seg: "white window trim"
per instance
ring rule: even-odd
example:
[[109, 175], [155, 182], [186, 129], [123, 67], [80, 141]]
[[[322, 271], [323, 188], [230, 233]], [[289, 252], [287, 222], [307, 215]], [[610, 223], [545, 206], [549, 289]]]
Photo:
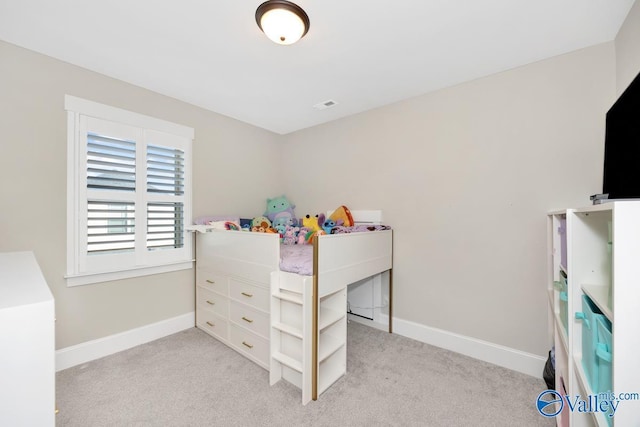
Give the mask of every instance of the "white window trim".
[[[188, 269], [193, 267], [192, 250], [192, 233], [185, 231], [184, 245], [187, 249], [188, 257], [182, 261], [173, 261], [118, 270], [112, 270], [101, 272], [79, 272], [79, 266], [78, 221], [80, 220], [77, 206], [79, 194], [79, 183], [80, 179], [79, 164], [79, 146], [77, 142], [81, 136], [79, 123], [81, 115], [91, 116], [97, 118], [162, 132], [186, 138], [193, 141], [195, 129], [170, 122], [68, 95], [65, 95], [65, 108], [67, 114], [67, 272], [65, 276], [68, 287], [90, 284]], [[186, 204], [191, 207], [191, 190], [185, 197]], [[185, 219], [185, 225], [190, 224], [191, 214], [190, 208]], [[191, 170], [191, 149], [186, 163]]]
[[65, 275], [68, 287], [99, 283], [130, 278], [139, 277], [188, 269], [193, 268], [193, 260], [184, 262], [164, 264], [150, 267], [143, 267], [131, 269], [105, 272], [73, 275]]

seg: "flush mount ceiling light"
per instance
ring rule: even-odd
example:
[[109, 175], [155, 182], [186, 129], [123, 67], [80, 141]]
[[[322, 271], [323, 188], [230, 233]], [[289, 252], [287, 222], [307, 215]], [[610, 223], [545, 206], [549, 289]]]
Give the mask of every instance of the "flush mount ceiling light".
[[289, 1], [283, 0], [270, 0], [263, 3], [257, 8], [255, 16], [257, 24], [267, 37], [276, 43], [284, 45], [293, 44], [301, 38], [308, 32], [310, 24], [309, 17], [301, 7]]

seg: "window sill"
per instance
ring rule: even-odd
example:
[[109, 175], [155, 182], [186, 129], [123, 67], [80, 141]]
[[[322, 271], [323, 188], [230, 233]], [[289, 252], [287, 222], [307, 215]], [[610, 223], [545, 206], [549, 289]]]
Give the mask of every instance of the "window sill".
[[188, 269], [193, 268], [193, 261], [182, 262], [155, 266], [130, 269], [125, 270], [96, 273], [70, 275], [66, 275], [67, 287], [71, 287], [99, 283], [117, 280], [139, 277]]

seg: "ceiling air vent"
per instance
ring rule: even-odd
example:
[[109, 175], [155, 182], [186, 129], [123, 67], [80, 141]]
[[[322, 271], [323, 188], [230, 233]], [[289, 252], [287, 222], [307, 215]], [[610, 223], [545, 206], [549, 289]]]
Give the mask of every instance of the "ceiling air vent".
[[314, 105], [313, 107], [318, 110], [323, 110], [334, 106], [338, 103], [336, 101], [332, 100], [327, 100]]

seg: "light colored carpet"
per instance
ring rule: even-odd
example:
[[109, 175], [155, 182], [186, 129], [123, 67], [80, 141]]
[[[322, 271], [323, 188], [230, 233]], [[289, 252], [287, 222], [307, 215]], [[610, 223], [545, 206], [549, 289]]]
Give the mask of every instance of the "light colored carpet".
[[57, 379], [57, 426], [343, 426], [554, 426], [555, 422], [538, 414], [534, 404], [538, 394], [546, 388], [544, 381], [406, 338], [352, 322], [348, 326], [348, 373], [316, 400], [302, 407], [300, 390], [283, 381], [269, 387], [268, 372], [196, 328], [191, 329], [94, 361], [58, 372]]

